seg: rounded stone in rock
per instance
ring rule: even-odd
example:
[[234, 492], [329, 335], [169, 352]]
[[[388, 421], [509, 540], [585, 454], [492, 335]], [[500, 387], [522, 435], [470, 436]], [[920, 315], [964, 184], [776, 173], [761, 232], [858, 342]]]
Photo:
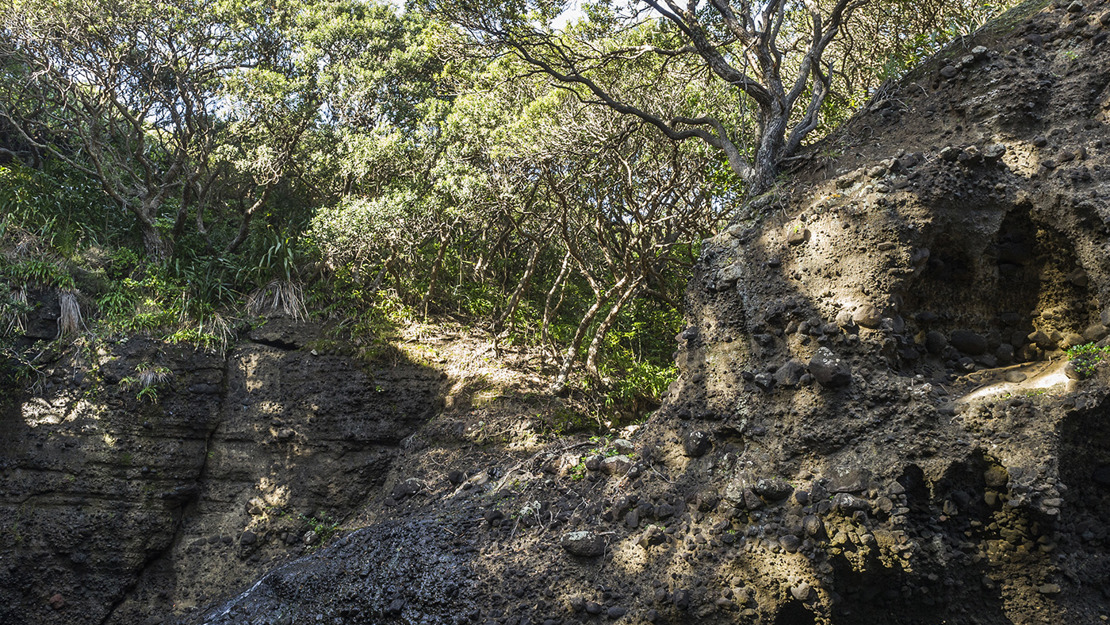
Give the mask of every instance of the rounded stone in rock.
[[1082, 380], [1084, 376], [1080, 371], [1074, 360], [1069, 360], [1064, 366], [1064, 372], [1066, 377], [1073, 380]]
[[1009, 478], [1009, 473], [1005, 468], [998, 465], [993, 465], [984, 472], [984, 482], [987, 487], [994, 488], [1004, 488], [1008, 484]]
[[701, 457], [708, 452], [712, 445], [712, 440], [710, 435], [703, 431], [695, 431], [686, 436], [683, 442], [684, 451], [687, 456], [693, 458]]
[[1026, 362], [1031, 362], [1039, 360], [1042, 354], [1040, 349], [1036, 345], [1030, 344], [1021, 347], [1018, 351], [1017, 357], [1019, 361]]
[[833, 504], [836, 509], [845, 512], [867, 511], [872, 507], [867, 500], [845, 493], [839, 493], [834, 497]]
[[422, 485], [421, 481], [415, 478], [409, 478], [397, 484], [393, 487], [391, 495], [394, 499], [399, 501], [405, 498], [416, 494], [422, 489]]
[[1056, 350], [1057, 344], [1051, 335], [1042, 330], [1037, 330], [1027, 336], [1028, 340], [1042, 350], [1049, 351]]
[[633, 529], [637, 529], [640, 524], [640, 514], [634, 510], [629, 512], [625, 515], [624, 522], [627, 526]]
[[572, 555], [580, 557], [596, 557], [604, 554], [605, 550], [605, 542], [602, 537], [593, 532], [587, 531], [575, 531], [563, 535], [560, 541], [562, 548]]
[[607, 615], [610, 620], [615, 620], [620, 618], [627, 614], [627, 609], [623, 607], [619, 606], [613, 606], [607, 609]]
[[605, 458], [601, 463], [600, 468], [603, 473], [612, 476], [622, 476], [628, 473], [632, 465], [631, 459], [628, 456], [620, 455]]
[[784, 535], [779, 538], [779, 542], [783, 549], [788, 553], [796, 553], [801, 545], [801, 541], [798, 537], [791, 535]]
[[992, 354], [987, 353], [976, 357], [975, 360], [977, 363], [982, 365], [987, 368], [994, 368], [998, 366], [998, 359]]
[[828, 388], [837, 388], [846, 386], [851, 383], [852, 376], [849, 367], [827, 347], [820, 347], [809, 363], [809, 371], [820, 384]]
[[977, 356], [986, 353], [988, 346], [987, 339], [978, 333], [964, 329], [952, 331], [949, 341], [955, 348], [966, 354]]
[[787, 235], [787, 242], [791, 245], [799, 245], [809, 240], [810, 236], [810, 230], [802, 228], [793, 228]]
[[668, 503], [664, 503], [656, 506], [655, 505], [654, 512], [655, 517], [661, 520], [669, 518], [675, 514], [675, 507]]
[[1067, 349], [1084, 343], [1083, 336], [1075, 333], [1066, 333], [1059, 345], [1063, 349]]
[[875, 306], [869, 304], [865, 304], [856, 309], [852, 316], [852, 321], [860, 326], [873, 329], [878, 328], [882, 321], [882, 311]]
[[796, 600], [805, 602], [809, 599], [813, 591], [809, 584], [805, 582], [802, 582], [797, 585], [791, 587], [790, 590], [791, 594]]
[[595, 602], [586, 602], [585, 611], [589, 614], [594, 615], [598, 615], [602, 613], [603, 609], [601, 605]]
[[956, 159], [962, 164], [966, 164], [978, 162], [981, 158], [981, 153], [977, 146], [972, 145], [962, 150]]
[[1015, 350], [1013, 346], [1007, 343], [1002, 343], [995, 351], [995, 355], [1000, 365], [1010, 365], [1014, 360], [1015, 354]]
[[764, 498], [771, 501], [776, 501], [787, 498], [793, 491], [793, 487], [783, 479], [779, 478], [761, 478], [751, 487], [752, 491]]
[[764, 390], [769, 390], [773, 387], [775, 379], [773, 376], [767, 373], [760, 373], [755, 375], [754, 380], [755, 384]]
[[618, 438], [613, 441], [612, 446], [620, 453], [626, 455], [630, 455], [634, 452], [635, 448], [633, 443], [626, 439]]
[[1097, 342], [1105, 338], [1110, 332], [1108, 329], [1100, 324], [1092, 324], [1083, 332], [1083, 340], [1086, 342]]
[[1006, 145], [1000, 144], [993, 144], [986, 147], [983, 152], [983, 156], [988, 160], [995, 161], [999, 160], [1006, 153]]
[[802, 377], [805, 373], [805, 368], [803, 364], [795, 360], [790, 360], [774, 372], [774, 380], [779, 386], [788, 387], [792, 387], [797, 386], [800, 382]]
[[666, 541], [666, 535], [659, 526], [652, 524], [646, 529], [638, 542], [640, 546], [646, 549], [652, 546], [660, 545]]

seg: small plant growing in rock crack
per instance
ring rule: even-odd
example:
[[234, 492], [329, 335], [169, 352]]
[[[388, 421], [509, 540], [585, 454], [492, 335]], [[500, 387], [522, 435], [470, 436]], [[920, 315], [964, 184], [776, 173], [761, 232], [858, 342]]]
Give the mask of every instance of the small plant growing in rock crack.
[[585, 478], [586, 472], [586, 468], [584, 462], [580, 462], [569, 469], [569, 476], [572, 481], [579, 481]]
[[1066, 353], [1077, 373], [1083, 378], [1087, 378], [1094, 374], [1100, 364], [1110, 357], [1110, 346], [1099, 346], [1093, 343], [1078, 345], [1067, 349]]
[[315, 533], [315, 540], [311, 542], [314, 547], [326, 543], [340, 529], [340, 523], [332, 519], [326, 513], [320, 515], [320, 520], [313, 516], [309, 517], [302, 514], [298, 515], [302, 521], [308, 524], [310, 532]]
[[168, 382], [172, 377], [172, 372], [166, 367], [149, 363], [141, 363], [136, 366], [134, 375], [123, 378], [120, 382], [121, 387], [130, 390], [137, 389], [136, 400], [148, 400], [152, 403], [158, 403], [158, 388]]

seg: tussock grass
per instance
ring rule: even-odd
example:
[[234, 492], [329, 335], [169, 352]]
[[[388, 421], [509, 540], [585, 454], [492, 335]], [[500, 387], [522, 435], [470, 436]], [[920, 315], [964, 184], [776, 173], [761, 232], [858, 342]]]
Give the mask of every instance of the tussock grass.
[[69, 290], [65, 290], [60, 293], [59, 301], [60, 303], [60, 314], [58, 322], [58, 338], [75, 336], [80, 333], [84, 326], [82, 314], [76, 292]]
[[289, 280], [273, 280], [261, 288], [253, 292], [248, 296], [247, 303], [248, 312], [253, 315], [261, 315], [278, 311], [295, 320], [304, 320], [307, 316], [307, 311], [301, 286]]
[[2, 320], [0, 318], [0, 326], [3, 326], [3, 335], [21, 334], [26, 332], [26, 315], [22, 312], [29, 307], [26, 290], [19, 286], [10, 289], [9, 297], [12, 305], [5, 308], [5, 313]]

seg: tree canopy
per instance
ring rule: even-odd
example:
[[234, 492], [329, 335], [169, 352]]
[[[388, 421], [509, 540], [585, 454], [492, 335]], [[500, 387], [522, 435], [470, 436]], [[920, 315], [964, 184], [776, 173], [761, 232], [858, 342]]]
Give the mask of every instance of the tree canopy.
[[[579, 382], [631, 394], [659, 394], [670, 375], [670, 339], [681, 324], [681, 290], [702, 238], [741, 216], [743, 200], [771, 188], [785, 163], [882, 85], [944, 43], [972, 28], [995, 8], [966, 0], [829, 0], [768, 2], [639, 0], [582, 2], [581, 16], [567, 21], [566, 1], [411, 1], [405, 10], [378, 0], [175, 0], [153, 3], [130, 0], [0, 0], [0, 310], [14, 329], [28, 288], [66, 289], [107, 329], [156, 332], [202, 342], [227, 337], [234, 319], [276, 308], [330, 319], [349, 332], [381, 333], [386, 326], [421, 316], [454, 315], [481, 325], [500, 341], [542, 345], [555, 389]], [[110, 285], [81, 285], [65, 275], [75, 265], [106, 274]]]

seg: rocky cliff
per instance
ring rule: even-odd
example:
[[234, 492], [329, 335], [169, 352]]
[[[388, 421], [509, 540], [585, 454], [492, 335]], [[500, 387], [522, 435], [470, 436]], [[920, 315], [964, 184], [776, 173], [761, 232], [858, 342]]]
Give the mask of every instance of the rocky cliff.
[[442, 376], [436, 371], [400, 360], [365, 361], [322, 339], [317, 328], [273, 319], [223, 356], [137, 338], [103, 346], [93, 353], [78, 352], [52, 366], [37, 396], [8, 396], [0, 426], [0, 623], [158, 623], [157, 613], [203, 605], [257, 576], [276, 560], [305, 552], [333, 533], [339, 522], [380, 488], [402, 441], [439, 410]]
[[[797, 167], [779, 188], [753, 202], [753, 218], [707, 241], [687, 293], [688, 326], [677, 338], [681, 375], [654, 416], [607, 439], [553, 438], [530, 401], [462, 393], [430, 369], [408, 365], [372, 375], [337, 356], [313, 355], [307, 343], [257, 336], [222, 361], [199, 355], [170, 357], [178, 391], [156, 411], [127, 396], [93, 412], [60, 390], [10, 407], [5, 418], [4, 515], [20, 533], [5, 535], [1, 589], [12, 622], [102, 622], [271, 623], [819, 623], [1099, 623], [1110, 618], [1110, 401], [1110, 341], [1110, 2], [1026, 5], [887, 88]], [[279, 511], [315, 510], [346, 519], [335, 537], [298, 558], [265, 562], [318, 526], [283, 525]]]

